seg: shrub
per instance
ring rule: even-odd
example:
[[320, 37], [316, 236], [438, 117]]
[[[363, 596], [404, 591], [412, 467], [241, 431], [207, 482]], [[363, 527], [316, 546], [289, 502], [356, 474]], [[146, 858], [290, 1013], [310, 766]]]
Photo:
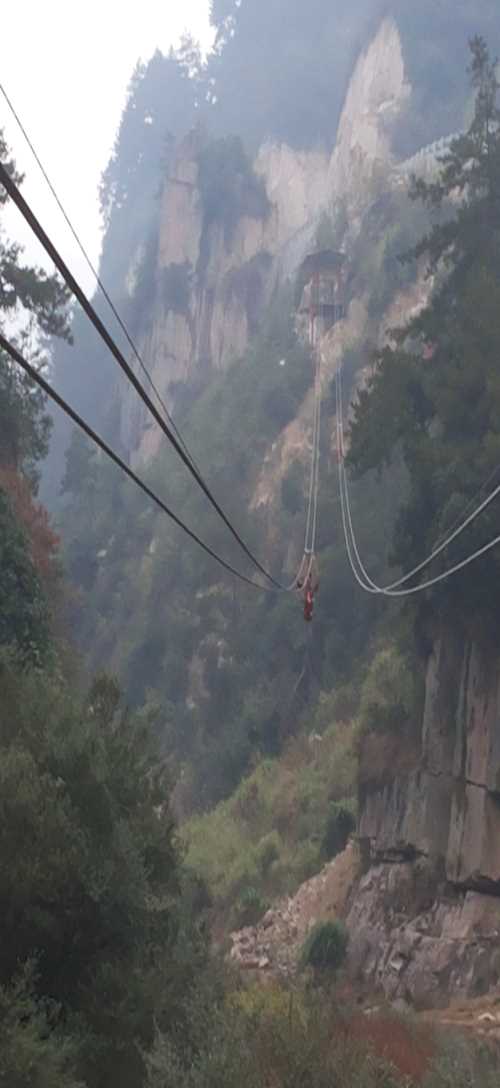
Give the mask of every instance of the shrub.
[[297, 989], [292, 993], [269, 981], [265, 988], [261, 984], [240, 986], [223, 1004], [214, 1003], [200, 1021], [195, 1046], [183, 1053], [181, 1062], [166, 1039], [158, 1036], [148, 1062], [149, 1070], [148, 1088], [232, 1088], [241, 1083], [251, 1088], [287, 1087], [292, 1088], [403, 1088], [417, 1088], [412, 1081], [399, 1075], [397, 1069], [362, 1040], [352, 1036], [345, 1018], [317, 992], [300, 993]]
[[496, 1088], [499, 1082], [498, 1053], [495, 1048], [472, 1036], [445, 1033], [440, 1040], [439, 1051], [422, 1083], [424, 1088], [477, 1088]]
[[381, 651], [375, 656], [363, 686], [360, 711], [361, 727], [364, 732], [396, 730], [406, 725], [415, 711], [417, 704], [417, 691], [414, 672], [405, 658], [395, 645]]
[[348, 944], [348, 934], [343, 924], [337, 920], [332, 921], [320, 922], [315, 925], [307, 936], [302, 949], [301, 958], [301, 964], [303, 968], [310, 967], [315, 970], [322, 971], [334, 972], [340, 968], [344, 962], [346, 957]]
[[22, 969], [8, 988], [0, 987], [0, 1083], [13, 1087], [24, 1085], [36, 1088], [85, 1088], [73, 1071], [77, 1047], [75, 1041], [53, 1029], [59, 1015], [59, 1007], [53, 1002], [39, 1002], [35, 995], [36, 981], [33, 963], [29, 962]]
[[234, 920], [234, 924], [239, 927], [255, 925], [266, 911], [269, 905], [267, 901], [263, 898], [257, 888], [250, 886], [243, 890], [235, 905], [233, 914]]
[[257, 847], [256, 852], [256, 857], [258, 866], [263, 876], [267, 874], [273, 863], [279, 859], [283, 851], [283, 844], [279, 834], [275, 829], [263, 837]]
[[219, 222], [224, 226], [226, 241], [229, 242], [238, 219], [244, 214], [253, 218], [265, 218], [269, 210], [269, 204], [263, 180], [256, 175], [239, 137], [225, 137], [213, 141], [204, 148], [199, 157], [199, 178], [198, 182], [201, 194], [205, 225], [209, 226], [213, 222]]
[[344, 849], [352, 832], [356, 829], [356, 820], [353, 803], [348, 801], [332, 802], [328, 815], [322, 841], [322, 854], [328, 860], [332, 859]]

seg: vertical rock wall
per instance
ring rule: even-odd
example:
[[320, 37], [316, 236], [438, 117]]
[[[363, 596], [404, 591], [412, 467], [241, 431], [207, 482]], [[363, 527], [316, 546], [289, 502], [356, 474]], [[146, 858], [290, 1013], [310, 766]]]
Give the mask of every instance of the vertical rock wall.
[[[390, 141], [391, 125], [405, 107], [408, 97], [399, 32], [393, 20], [384, 18], [374, 39], [358, 60], [349, 86], [334, 150], [301, 151], [282, 145], [263, 145], [254, 162], [255, 173], [264, 181], [269, 203], [268, 214], [256, 219], [242, 214], [229, 239], [220, 223], [204, 227], [202, 202], [198, 181], [198, 155], [206, 137], [198, 130], [181, 141], [174, 164], [165, 180], [161, 202], [155, 298], [149, 330], [140, 345], [146, 365], [170, 410], [174, 407], [178, 389], [202, 387], [212, 372], [225, 368], [244, 351], [276, 287], [294, 274], [306, 254], [314, 247], [316, 228], [325, 210], [334, 216], [341, 205], [347, 211], [353, 234], [359, 229], [362, 212], [374, 197], [374, 185], [387, 184], [392, 167]], [[159, 438], [141, 408], [125, 402], [122, 413], [122, 438], [127, 448], [134, 450], [134, 461], [146, 461], [155, 454]], [[188, 279], [188, 298], [173, 308], [164, 288], [172, 274]]]
[[476, 642], [465, 644], [459, 635], [446, 630], [437, 638], [428, 664], [423, 719], [403, 736], [385, 735], [366, 738], [361, 756], [360, 834], [369, 864], [347, 919], [353, 935], [352, 969], [358, 977], [381, 986], [388, 997], [402, 997], [422, 1005], [444, 1004], [452, 996], [475, 996], [497, 987], [500, 981], [500, 672], [497, 658]]

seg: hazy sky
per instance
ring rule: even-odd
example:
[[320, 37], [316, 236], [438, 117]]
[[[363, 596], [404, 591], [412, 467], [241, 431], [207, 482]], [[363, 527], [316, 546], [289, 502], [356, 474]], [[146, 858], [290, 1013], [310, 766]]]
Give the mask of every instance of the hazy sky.
[[[107, 162], [123, 107], [128, 82], [138, 58], [148, 59], [157, 47], [166, 52], [187, 28], [206, 48], [210, 43], [207, 0], [86, 0], [70, 3], [66, 0], [19, 0], [2, 11], [2, 31], [0, 37], [0, 80], [20, 116], [65, 208], [95, 262], [100, 250], [100, 225], [97, 198], [99, 177]], [[0, 122], [18, 165], [26, 175], [23, 193], [87, 291], [93, 286], [90, 274], [2, 98], [0, 94]], [[9, 235], [26, 243], [26, 253], [32, 261], [43, 260], [37, 241], [32, 241], [15, 208], [10, 208], [1, 218]]]

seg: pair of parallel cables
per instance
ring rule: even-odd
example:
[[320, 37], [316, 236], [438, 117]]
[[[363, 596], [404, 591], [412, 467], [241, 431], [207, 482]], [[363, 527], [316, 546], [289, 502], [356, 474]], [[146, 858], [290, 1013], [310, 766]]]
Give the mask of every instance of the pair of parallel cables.
[[[262, 585], [239, 571], [201, 540], [126, 464], [51, 387], [4, 336], [0, 334], [0, 346], [84, 432], [116, 464], [194, 541], [212, 558], [233, 575], [255, 588], [287, 592], [293, 591], [309, 577], [314, 559], [316, 543], [319, 479], [321, 392], [320, 349], [313, 347], [315, 366], [312, 450], [303, 557], [295, 578], [289, 585], [283, 585], [269, 573], [247, 546], [213, 495], [168, 411], [164, 402], [147, 369], [137, 348], [88, 255], [61, 202], [22, 123], [4, 89], [0, 84], [0, 89], [85, 259], [91, 270], [104, 297], [121, 328], [172, 429], [168, 425], [141, 385], [136, 376], [19, 191], [5, 166], [0, 163], [0, 181], [46, 251], [129, 380], [195, 480], [244, 552], [271, 586]], [[378, 585], [369, 575], [361, 558], [353, 524], [348, 482], [344, 462], [342, 367], [338, 367], [335, 380], [339, 485], [344, 538], [350, 567], [357, 583], [365, 592], [390, 597], [406, 597], [429, 589], [462, 570], [500, 543], [499, 535], [444, 572], [413, 587], [401, 588], [448, 548], [451, 543], [484, 511], [500, 492], [500, 484], [422, 561], [399, 579], [385, 586]]]
[[48, 236], [23, 197], [8, 170], [0, 162], [0, 181], [60, 273], [67, 286], [78, 301], [131, 384], [211, 504], [247, 557], [271, 585], [266, 586], [246, 576], [207, 545], [175, 515], [170, 509], [89, 426], [20, 354], [3, 335], [0, 339], [0, 346], [86, 434], [109, 457], [182, 529], [225, 569], [254, 588], [285, 592], [293, 591], [301, 579], [306, 560], [312, 553], [316, 536], [319, 469], [319, 423], [320, 409], [317, 402], [321, 392], [318, 357], [316, 361], [314, 410], [310, 481], [306, 522], [304, 553], [300, 567], [291, 584], [285, 586], [270, 574], [246, 544], [212, 493], [181, 435], [170, 416], [164, 402], [147, 369], [139, 352], [69, 218], [27, 133], [4, 88], [0, 84], [0, 89], [43, 175], [45, 180], [105, 299], [124, 333], [136, 359], [147, 378], [161, 406], [168, 422], [163, 417], [138, 380], [135, 374]]
[[435, 586], [456, 574], [487, 553], [500, 543], [500, 534], [445, 571], [414, 586], [402, 588], [444, 552], [477, 518], [494, 500], [500, 493], [500, 484], [466, 517], [418, 564], [401, 577], [388, 585], [382, 586], [372, 580], [361, 558], [354, 527], [345, 462], [343, 407], [342, 366], [340, 364], [335, 377], [336, 404], [337, 453], [339, 485], [343, 532], [347, 556], [354, 578], [362, 590], [368, 593], [393, 598], [409, 597], [429, 589]]

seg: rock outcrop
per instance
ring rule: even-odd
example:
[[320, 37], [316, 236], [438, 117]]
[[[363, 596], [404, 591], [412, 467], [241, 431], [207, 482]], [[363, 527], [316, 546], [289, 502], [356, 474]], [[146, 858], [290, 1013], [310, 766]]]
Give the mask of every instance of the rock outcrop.
[[266, 913], [257, 925], [247, 927], [231, 934], [232, 947], [230, 957], [242, 970], [261, 970], [288, 976], [295, 972], [303, 943], [310, 929], [317, 921], [342, 916], [345, 912], [346, 904], [360, 870], [360, 860], [357, 845], [351, 842], [342, 853], [325, 866], [319, 874], [302, 884], [295, 895], [282, 900]]
[[[394, 123], [404, 110], [411, 91], [406, 80], [400, 34], [393, 19], [384, 19], [369, 46], [359, 57], [349, 85], [333, 151], [302, 151], [283, 145], [266, 144], [258, 151], [252, 168], [263, 183], [268, 201], [267, 214], [242, 214], [228, 234], [222, 222], [205, 222], [199, 172], [199, 157], [207, 137], [198, 129], [180, 142], [161, 196], [157, 258], [154, 274], [154, 300], [149, 328], [140, 341], [141, 355], [170, 411], [174, 408], [179, 391], [204, 385], [212, 373], [225, 368], [243, 353], [276, 287], [295, 275], [306, 254], [314, 247], [317, 228], [323, 214], [328, 212], [333, 222], [345, 221], [338, 229], [338, 244], [351, 242], [361, 228], [363, 213], [380, 192], [401, 183], [391, 151], [391, 135]], [[133, 396], [122, 405], [121, 430], [125, 447], [132, 450], [135, 463], [147, 461], [155, 454], [160, 437]], [[128, 278], [131, 284], [137, 280], [135, 265]]]
[[400, 34], [393, 18], [385, 18], [371, 43], [358, 60], [348, 90], [339, 125], [337, 141], [331, 160], [329, 175], [331, 193], [334, 201], [346, 201], [350, 219], [356, 219], [366, 208], [367, 203], [372, 197], [373, 185], [381, 187], [387, 186], [393, 164], [391, 149], [391, 137], [394, 123], [403, 112], [412, 91], [406, 79]]
[[[252, 215], [242, 213], [229, 233], [223, 222], [205, 221], [199, 174], [199, 157], [207, 138], [197, 130], [182, 141], [163, 189], [158, 250], [155, 272], [155, 300], [150, 328], [141, 345], [142, 354], [157, 387], [171, 410], [179, 388], [204, 386], [212, 373], [226, 368], [243, 353], [276, 286], [294, 272], [312, 243], [316, 224], [327, 199], [329, 158], [324, 152], [299, 152], [285, 146], [266, 145], [259, 151], [254, 166], [256, 175], [263, 181], [268, 199], [268, 211]], [[131, 405], [125, 403], [122, 414], [122, 433], [125, 445], [135, 449], [134, 461], [147, 462], [157, 450], [158, 430], [149, 423], [147, 413], [131, 398]]]
[[359, 886], [347, 920], [353, 935], [352, 969], [359, 978], [381, 986], [388, 997], [400, 996], [421, 1006], [445, 1003], [450, 995], [472, 997], [497, 987], [500, 979], [500, 683], [497, 660], [476, 642], [464, 645], [460, 637], [447, 630], [436, 639], [427, 669], [425, 702], [422, 725], [405, 736], [384, 735], [367, 737], [362, 750], [359, 836], [369, 868]]

